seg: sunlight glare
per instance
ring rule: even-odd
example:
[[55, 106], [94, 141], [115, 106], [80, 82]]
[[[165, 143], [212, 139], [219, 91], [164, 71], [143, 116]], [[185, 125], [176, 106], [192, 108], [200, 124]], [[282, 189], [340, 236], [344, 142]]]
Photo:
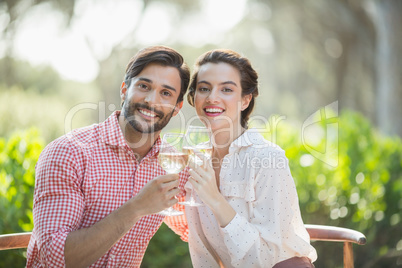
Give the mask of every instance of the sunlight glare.
[[21, 21], [21, 25], [15, 39], [15, 52], [17, 57], [28, 61], [35, 65], [42, 64], [49, 64], [57, 70], [63, 78], [84, 82], [89, 82], [96, 78], [99, 70], [98, 61], [108, 57], [113, 47], [119, 44], [135, 27], [137, 14], [141, 10], [138, 3], [143, 4], [139, 1], [119, 1], [119, 5], [115, 5], [113, 0], [106, 0], [101, 2], [92, 0], [79, 0], [76, 5], [74, 18], [69, 29], [64, 31], [64, 18], [61, 13], [56, 11], [48, 4], [40, 4], [31, 9], [25, 19]]
[[222, 38], [223, 33], [229, 30], [242, 20], [245, 13], [247, 0], [235, 0], [237, 1], [225, 0], [218, 1], [212, 0], [203, 1], [200, 11], [187, 14], [186, 18], [181, 25], [181, 28], [176, 38], [181, 40], [180, 42], [197, 47], [201, 47], [207, 44], [216, 44], [224, 41]]
[[213, 0], [209, 0], [202, 2], [204, 5], [204, 10], [206, 19], [202, 22], [207, 24], [211, 29], [215, 29], [220, 31], [224, 31], [229, 29], [236, 25], [243, 17], [244, 12], [246, 9], [247, 0], [235, 0], [237, 1], [229, 0], [223, 0], [219, 1]]
[[146, 45], [154, 45], [163, 43], [169, 36], [171, 32], [172, 28], [171, 18], [174, 17], [175, 9], [169, 5], [162, 2], [155, 3], [150, 3], [145, 12], [142, 19], [137, 32], [136, 35], [139, 43]]

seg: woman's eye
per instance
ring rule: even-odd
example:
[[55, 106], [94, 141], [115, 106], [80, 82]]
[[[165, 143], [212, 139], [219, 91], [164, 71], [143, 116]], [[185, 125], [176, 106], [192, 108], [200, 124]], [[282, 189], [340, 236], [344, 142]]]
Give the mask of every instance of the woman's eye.
[[200, 87], [199, 89], [198, 87], [198, 91], [202, 92], [206, 92], [209, 91], [209, 88], [204, 87]]
[[224, 88], [223, 91], [226, 92], [232, 92], [233, 90], [229, 88]]

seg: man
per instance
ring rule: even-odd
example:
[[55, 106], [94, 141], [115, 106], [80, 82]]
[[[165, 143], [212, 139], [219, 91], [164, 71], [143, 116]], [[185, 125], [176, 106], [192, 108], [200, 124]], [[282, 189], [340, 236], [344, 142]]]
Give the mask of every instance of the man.
[[49, 144], [42, 153], [36, 167], [36, 181], [33, 206], [34, 228], [27, 252], [27, 267], [138, 267], [151, 237], [156, 232], [164, 217], [156, 213], [177, 203], [176, 197], [183, 188], [188, 175], [184, 173], [178, 174], [167, 175], [157, 163], [160, 141], [159, 134], [173, 116], [178, 113], [183, 103], [183, 98], [188, 86], [190, 75], [189, 69], [178, 52], [166, 47], [158, 46], [141, 50], [130, 61], [127, 67], [124, 81], [121, 86], [122, 111], [116, 111], [105, 122], [73, 131]]

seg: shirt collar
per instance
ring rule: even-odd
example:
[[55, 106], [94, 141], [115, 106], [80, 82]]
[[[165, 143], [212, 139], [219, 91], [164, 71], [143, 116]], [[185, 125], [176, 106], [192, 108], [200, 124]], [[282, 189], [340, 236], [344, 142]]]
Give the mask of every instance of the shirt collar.
[[[101, 138], [104, 143], [112, 146], [123, 147], [129, 147], [126, 142], [118, 121], [121, 111], [115, 111], [102, 123], [100, 125]], [[158, 137], [151, 149], [146, 156], [147, 157], [153, 156], [159, 152], [161, 141], [160, 137]]]
[[267, 145], [269, 142], [263, 138], [263, 136], [259, 133], [257, 129], [249, 129], [244, 132], [244, 133], [231, 143], [230, 148], [229, 150], [237, 148], [246, 147], [253, 145]]
[[157, 140], [155, 142], [150, 151], [149, 151], [145, 157], [152, 157], [156, 155], [158, 155], [160, 149], [161, 141], [160, 135]]
[[127, 145], [120, 127], [118, 120], [120, 113], [120, 111], [116, 111], [110, 115], [104, 122], [100, 124], [100, 128], [101, 138], [104, 143], [108, 145], [116, 146], [121, 147], [127, 146]]

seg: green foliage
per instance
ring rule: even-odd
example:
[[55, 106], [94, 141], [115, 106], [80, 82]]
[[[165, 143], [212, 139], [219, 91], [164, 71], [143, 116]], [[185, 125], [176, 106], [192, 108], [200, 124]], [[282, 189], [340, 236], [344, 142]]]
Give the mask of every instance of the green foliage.
[[[16, 133], [7, 140], [0, 138], [0, 213], [1, 217], [0, 226], [0, 234], [28, 231], [32, 231], [33, 227], [32, 206], [35, 177], [35, 165], [41, 152], [44, 147], [44, 143], [36, 129], [31, 129], [25, 132]], [[22, 267], [26, 264], [23, 256], [24, 250], [12, 250], [10, 251], [4, 251], [0, 252], [0, 267]]]
[[[338, 166], [332, 167], [311, 155], [308, 147], [304, 146], [299, 138], [300, 134], [288, 125], [280, 125], [278, 143], [285, 150], [290, 162], [291, 171], [297, 186], [304, 223], [333, 225], [355, 229], [365, 234], [368, 242], [363, 246], [354, 246], [356, 267], [395, 267], [402, 262], [401, 244], [402, 240], [400, 235], [394, 235], [402, 233], [402, 180], [402, 141], [398, 138], [383, 137], [375, 131], [365, 118], [358, 114], [344, 111], [338, 119], [339, 128], [338, 139], [329, 136], [320, 140], [314, 149], [326, 148], [325, 143], [330, 143], [330, 150], [337, 150]], [[319, 257], [316, 263], [316, 267], [342, 267], [342, 245], [336, 246], [332, 243], [317, 242], [313, 244], [318, 251]], [[317, 126], [316, 131], [324, 134], [328, 125], [323, 122]]]
[[144, 257], [141, 267], [144, 268], [173, 267], [181, 268], [192, 267], [187, 243], [182, 241], [174, 232], [170, 230], [168, 226], [163, 224], [151, 240]]

